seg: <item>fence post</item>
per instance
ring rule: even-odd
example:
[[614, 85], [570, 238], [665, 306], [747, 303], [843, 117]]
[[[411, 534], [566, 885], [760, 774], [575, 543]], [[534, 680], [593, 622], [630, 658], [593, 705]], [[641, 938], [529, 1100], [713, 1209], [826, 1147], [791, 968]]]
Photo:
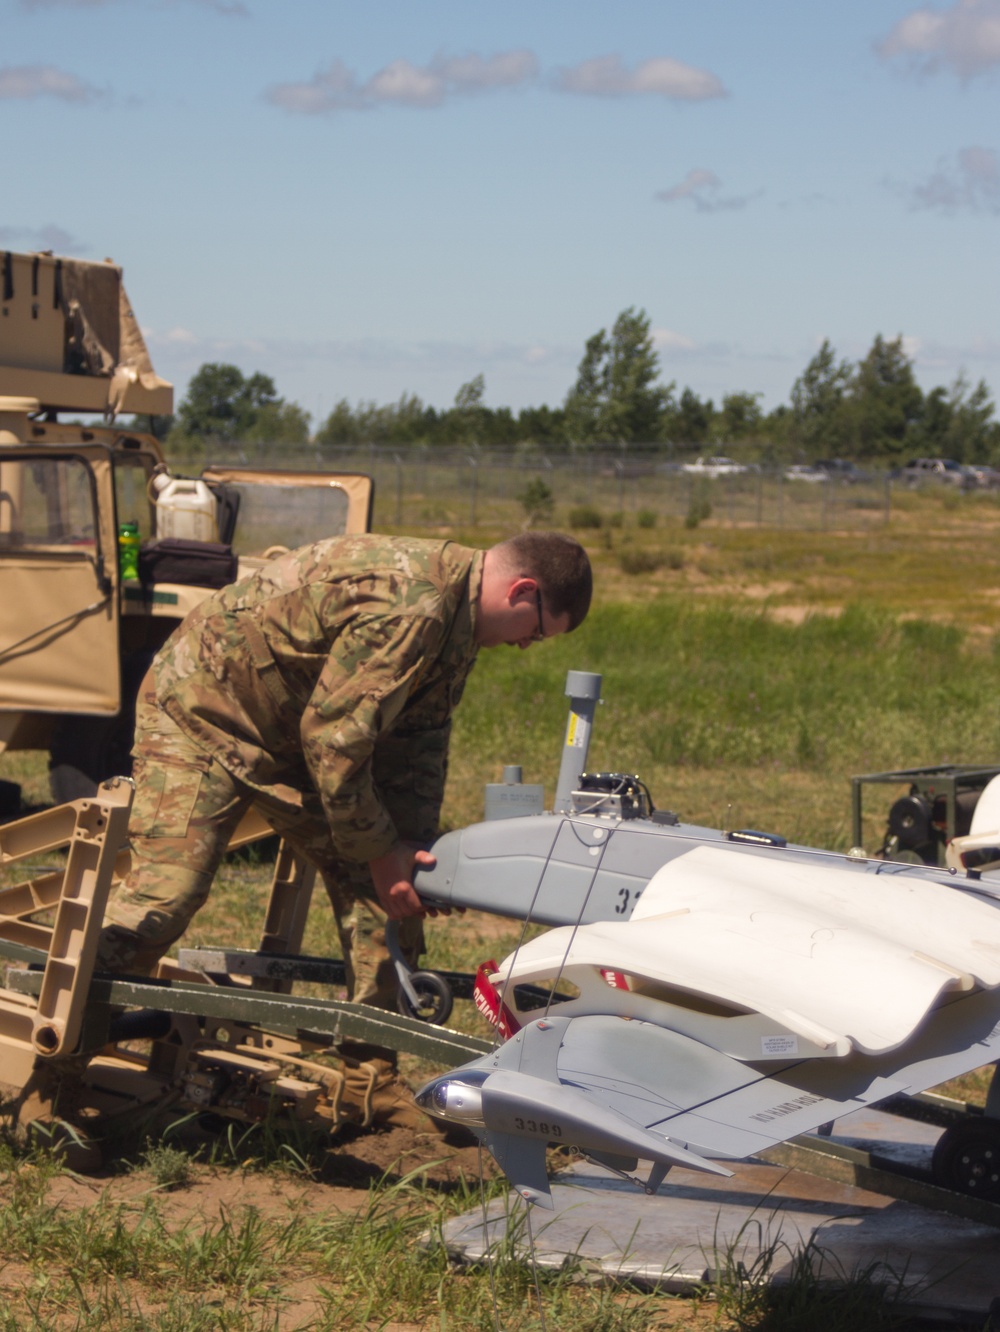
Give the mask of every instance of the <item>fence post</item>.
[[467, 458], [471, 471], [470, 518], [471, 526], [475, 527], [477, 524], [477, 486], [478, 462], [476, 458], [470, 455]]

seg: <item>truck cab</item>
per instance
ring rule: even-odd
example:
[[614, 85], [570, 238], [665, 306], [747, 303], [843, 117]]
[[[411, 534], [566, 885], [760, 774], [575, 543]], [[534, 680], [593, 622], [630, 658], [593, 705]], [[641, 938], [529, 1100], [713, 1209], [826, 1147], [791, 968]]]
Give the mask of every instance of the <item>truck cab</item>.
[[[220, 581], [194, 540], [180, 542], [181, 557], [156, 565], [164, 530], [176, 532], [176, 519], [162, 499], [171, 477], [157, 438], [114, 425], [118, 414], [159, 415], [172, 412], [173, 387], [154, 373], [116, 265], [9, 253], [2, 255], [0, 335], [0, 774], [3, 752], [28, 749], [48, 752], [52, 795], [59, 802], [92, 794], [101, 779], [129, 772], [136, 692], [153, 656], [176, 626]], [[204, 555], [223, 556], [224, 579], [243, 577], [285, 549], [325, 537], [369, 531], [373, 496], [372, 479], [360, 474], [208, 466], [194, 478], [199, 493], [216, 501]], [[135, 524], [145, 577], [137, 577], [136, 561], [120, 559], [119, 532], [123, 523]], [[80, 414], [95, 416], [104, 424], [81, 424]], [[160, 579], [156, 568], [169, 568], [169, 580]]]

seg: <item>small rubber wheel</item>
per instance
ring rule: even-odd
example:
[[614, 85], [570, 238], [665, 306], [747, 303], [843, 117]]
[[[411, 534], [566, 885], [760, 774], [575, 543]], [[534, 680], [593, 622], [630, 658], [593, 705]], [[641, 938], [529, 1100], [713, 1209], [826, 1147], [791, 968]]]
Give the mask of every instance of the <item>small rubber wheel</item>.
[[446, 1022], [451, 1013], [453, 1005], [453, 994], [447, 982], [433, 971], [415, 971], [408, 978], [418, 997], [419, 1003], [415, 1009], [401, 987], [398, 994], [398, 1008], [402, 1014], [433, 1025], [441, 1025]]
[[995, 1202], [1000, 1201], [1000, 1121], [990, 1118], [976, 1118], [947, 1129], [942, 1135], [935, 1148], [932, 1161], [933, 1181], [940, 1186]]

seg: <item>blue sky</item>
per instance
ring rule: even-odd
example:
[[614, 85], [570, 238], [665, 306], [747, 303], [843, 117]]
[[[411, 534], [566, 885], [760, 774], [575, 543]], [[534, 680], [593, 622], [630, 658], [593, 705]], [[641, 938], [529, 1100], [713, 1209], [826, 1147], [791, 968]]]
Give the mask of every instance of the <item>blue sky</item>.
[[0, 245], [17, 250], [42, 249], [120, 263], [157, 369], [180, 389], [203, 361], [222, 360], [273, 375], [280, 393], [321, 419], [338, 399], [392, 401], [405, 392], [446, 407], [462, 383], [483, 372], [489, 405], [559, 404], [573, 381], [586, 338], [632, 305], [649, 313], [665, 379], [719, 400], [728, 391], [760, 392], [768, 409], [780, 403], [825, 336], [849, 360], [863, 357], [876, 334], [903, 335], [924, 387], [983, 377], [1000, 401], [1000, 0], [956, 0], [929, 8], [892, 0], [758, 0], [531, 0], [441, 0], [1, 0], [0, 105], [5, 183]]

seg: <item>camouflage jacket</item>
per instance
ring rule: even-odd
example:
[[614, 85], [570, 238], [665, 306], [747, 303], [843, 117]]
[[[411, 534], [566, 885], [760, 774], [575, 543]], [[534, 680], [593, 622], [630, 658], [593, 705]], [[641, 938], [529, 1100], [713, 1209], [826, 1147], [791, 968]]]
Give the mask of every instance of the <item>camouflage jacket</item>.
[[[313, 788], [318, 792], [338, 851], [350, 860], [366, 861], [386, 852], [398, 836], [391, 805], [420, 805], [419, 826], [436, 821], [444, 789], [450, 718], [476, 657], [475, 623], [484, 554], [447, 542], [367, 535], [325, 540], [287, 554], [208, 598], [184, 621], [158, 655], [154, 666], [158, 701], [182, 730], [240, 780], [284, 802], [298, 805]], [[377, 771], [393, 770], [388, 801]]]

